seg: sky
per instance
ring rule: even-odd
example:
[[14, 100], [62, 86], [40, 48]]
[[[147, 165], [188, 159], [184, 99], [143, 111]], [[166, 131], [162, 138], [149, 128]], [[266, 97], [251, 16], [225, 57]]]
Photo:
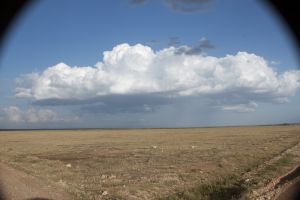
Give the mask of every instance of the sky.
[[263, 1], [213, 0], [146, 0], [72, 1], [64, 0], [60, 1], [44, 0], [37, 1], [25, 9], [11, 27], [1, 48], [0, 73], [0, 129], [20, 128], [24, 129], [41, 128], [120, 128], [187, 127], [291, 123], [300, 123], [300, 76], [298, 55], [288, 31], [278, 16]]

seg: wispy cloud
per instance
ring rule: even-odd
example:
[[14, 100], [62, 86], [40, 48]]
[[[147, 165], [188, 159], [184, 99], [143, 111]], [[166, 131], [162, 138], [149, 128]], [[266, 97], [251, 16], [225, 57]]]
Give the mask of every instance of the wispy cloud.
[[181, 44], [180, 37], [176, 36], [172, 36], [174, 37], [170, 37], [168, 42], [167, 45], [167, 46], [171, 47], [169, 46], [174, 46], [175, 47], [180, 45]]
[[1, 120], [16, 123], [24, 123], [22, 122], [29, 123], [42, 123], [55, 122], [72, 121], [76, 119], [76, 117], [69, 118], [65, 117], [60, 117], [57, 113], [50, 109], [46, 108], [37, 108], [31, 107], [27, 109], [23, 110], [16, 106], [8, 106], [10, 107], [3, 108], [2, 111], [3, 112]]
[[186, 13], [190, 13], [199, 12], [207, 9], [210, 4], [211, 4], [213, 0], [164, 0], [164, 1], [168, 7], [176, 11]]
[[[172, 10], [183, 13], [191, 13], [200, 12], [208, 9], [214, 0], [161, 0], [166, 6]], [[138, 5], [142, 5], [151, 0], [128, 0], [129, 4], [134, 6]]]
[[205, 51], [210, 49], [214, 49], [215, 47], [207, 38], [203, 37], [199, 42], [200, 43], [193, 45], [195, 46], [190, 46], [186, 45], [180, 46], [178, 47], [176, 53], [178, 54], [195, 55], [201, 54], [205, 52]]
[[131, 0], [128, 2], [132, 5], [139, 5], [143, 4], [148, 0]]
[[243, 104], [229, 105], [224, 105], [222, 106], [222, 110], [226, 111], [230, 111], [245, 112], [254, 112], [256, 109], [258, 105], [254, 102], [250, 102], [248, 103]]

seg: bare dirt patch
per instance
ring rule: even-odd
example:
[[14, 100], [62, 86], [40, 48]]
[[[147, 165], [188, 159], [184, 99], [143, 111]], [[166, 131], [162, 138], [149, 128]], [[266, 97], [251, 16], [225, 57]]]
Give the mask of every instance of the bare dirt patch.
[[40, 180], [36, 178], [18, 170], [12, 168], [0, 163], [0, 199], [3, 200], [51, 200], [55, 200], [55, 199], [59, 200], [63, 199], [66, 200], [71, 199], [69, 194], [60, 188], [55, 187], [51, 185], [47, 184]]

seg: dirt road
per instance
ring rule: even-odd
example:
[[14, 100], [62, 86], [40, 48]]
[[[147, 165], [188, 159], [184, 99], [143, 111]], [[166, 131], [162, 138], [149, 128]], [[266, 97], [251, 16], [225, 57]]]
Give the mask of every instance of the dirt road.
[[38, 200], [36, 199], [43, 200], [52, 200], [56, 199], [63, 200], [67, 200], [71, 199], [70, 195], [61, 188], [56, 188], [53, 186], [49, 185], [38, 179], [25, 173], [18, 170], [12, 168], [0, 162], [0, 200]]
[[[252, 191], [253, 192], [249, 199], [258, 200], [270, 199], [281, 200], [298, 200], [300, 195], [299, 191], [300, 185], [300, 165], [295, 166], [295, 167], [285, 174], [273, 180], [266, 186], [255, 191], [256, 192]], [[294, 155], [294, 159], [296, 163], [300, 163], [300, 142], [294, 146], [286, 150], [279, 155], [266, 162], [261, 166], [259, 167], [263, 167], [263, 165], [268, 165], [281, 158], [286, 154], [290, 154]], [[249, 172], [251, 173], [247, 174], [248, 176], [253, 172]]]

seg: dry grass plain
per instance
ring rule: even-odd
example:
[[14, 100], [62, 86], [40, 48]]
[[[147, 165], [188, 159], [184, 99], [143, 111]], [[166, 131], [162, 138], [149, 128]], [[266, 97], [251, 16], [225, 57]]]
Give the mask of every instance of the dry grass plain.
[[[32, 175], [50, 184], [64, 188], [76, 199], [127, 199], [131, 200], [150, 199], [228, 199], [243, 198], [243, 194], [251, 189], [261, 187], [270, 180], [299, 163], [294, 154], [287, 154], [269, 165], [264, 166], [265, 162], [294, 146], [300, 141], [300, 126], [295, 125], [291, 126], [261, 126], [205, 128], [167, 129], [90, 130], [13, 131], [0, 131], [0, 154], [1, 162]], [[247, 173], [252, 175], [247, 177]]]

